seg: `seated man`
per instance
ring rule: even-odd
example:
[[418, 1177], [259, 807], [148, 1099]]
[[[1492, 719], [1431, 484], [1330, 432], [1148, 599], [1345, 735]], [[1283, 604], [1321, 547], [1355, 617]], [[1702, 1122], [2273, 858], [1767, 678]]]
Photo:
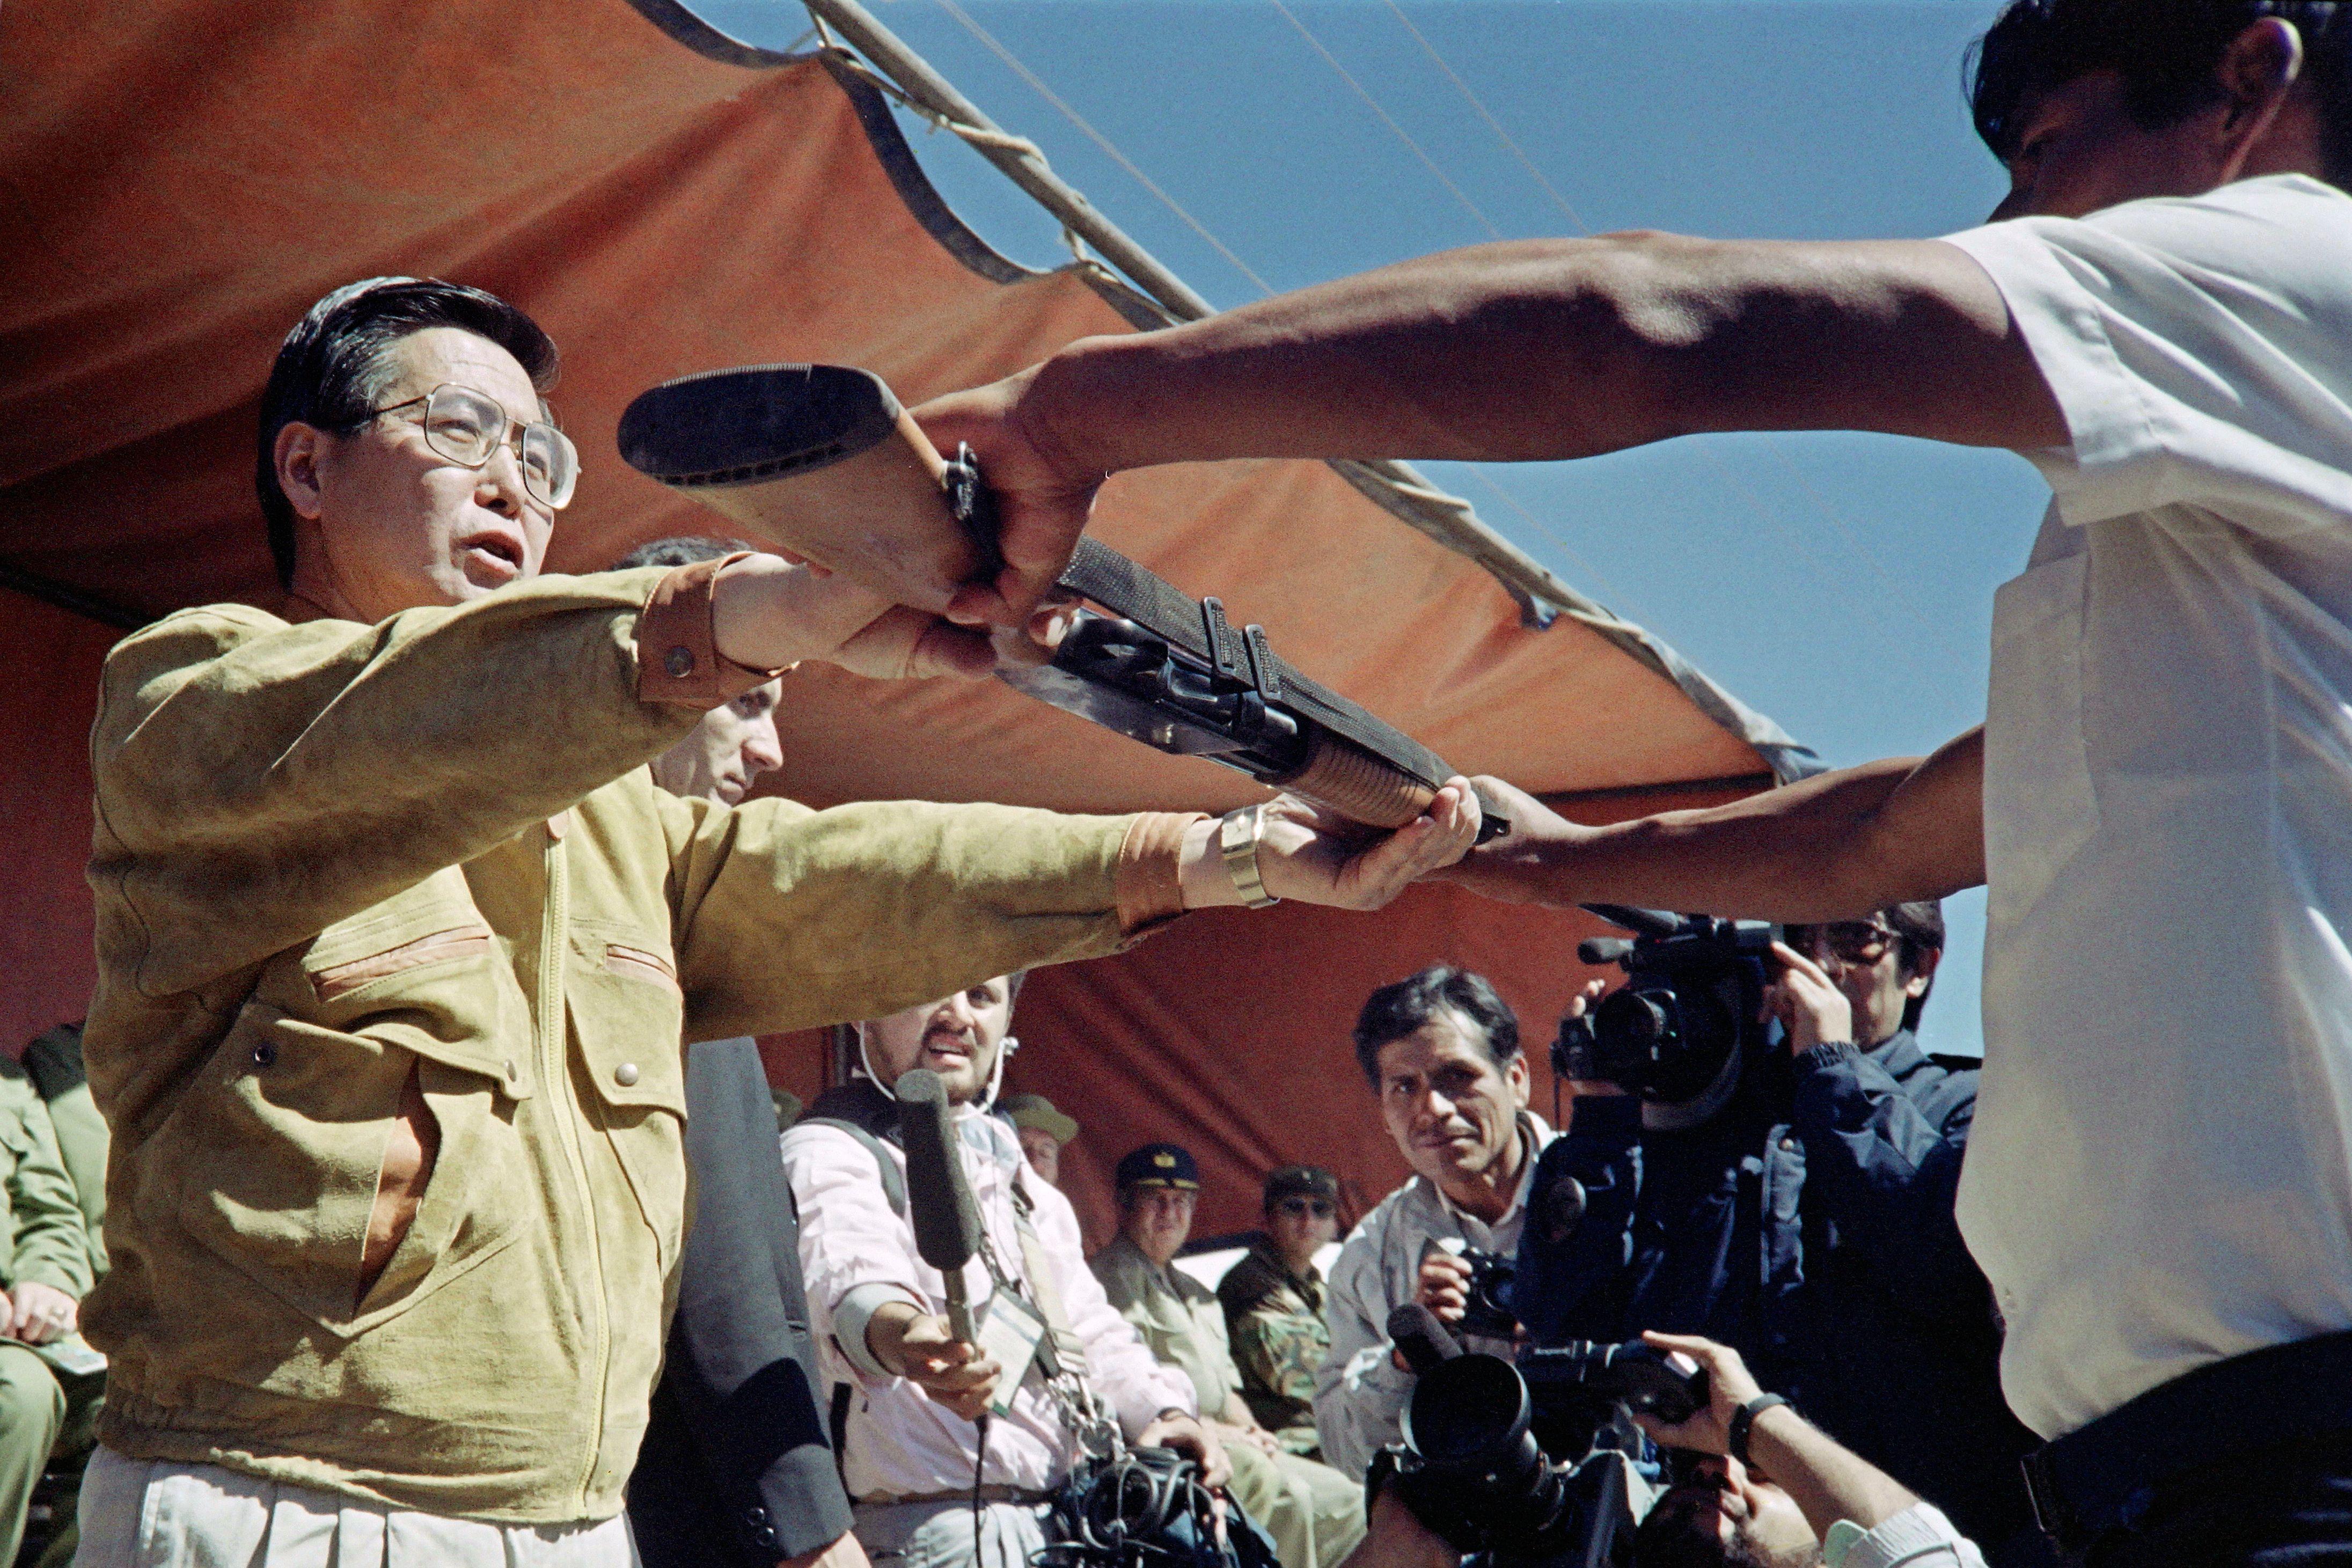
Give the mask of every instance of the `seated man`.
[[[433, 280], [371, 279], [322, 299], [284, 342], [263, 401], [256, 481], [288, 600], [284, 616], [234, 604], [169, 615], [109, 655], [92, 737], [98, 983], [85, 1038], [92, 1088], [111, 1128], [112, 1269], [89, 1302], [91, 1342], [112, 1358], [110, 1395], [81, 1501], [84, 1562], [320, 1564], [382, 1540], [392, 1568], [406, 1561], [623, 1564], [633, 1558], [622, 1510], [666, 1336], [687, 1215], [683, 1044], [869, 1016], [1016, 967], [1110, 952], [1194, 903], [1243, 901], [1205, 817], [1086, 818], [985, 805], [865, 803], [818, 813], [778, 798], [731, 806], [661, 791], [646, 767], [717, 709], [811, 658], [879, 678], [985, 671], [984, 641], [772, 555], [578, 577], [538, 576], [579, 460], [542, 403], [556, 350], [522, 311], [480, 291]], [[1256, 849], [1273, 893], [1370, 904], [1467, 845], [1477, 821], [1465, 782], [1413, 827], [1349, 848], [1278, 802]]]
[[0, 1563], [13, 1563], [25, 1536], [33, 1491], [55, 1447], [90, 1442], [89, 1427], [105, 1390], [105, 1369], [78, 1335], [78, 1302], [91, 1286], [96, 1256], [46, 1107], [24, 1067], [0, 1057]]
[[[1400, 1439], [1400, 1418], [1413, 1382], [1387, 1335], [1387, 1317], [1398, 1306], [1415, 1300], [1449, 1321], [1463, 1316], [1465, 1267], [1447, 1246], [1509, 1256], [1518, 1247], [1538, 1158], [1555, 1134], [1528, 1106], [1528, 1077], [1515, 1013], [1483, 976], [1440, 964], [1373, 992], [1361, 1010], [1353, 1033], [1357, 1055], [1388, 1131], [1415, 1175], [1375, 1206], [1349, 1236], [1333, 1266], [1328, 1308], [1332, 1349], [1318, 1377], [1314, 1406], [1325, 1459], [1349, 1475], [1362, 1475], [1381, 1448]], [[1472, 1345], [1508, 1353], [1508, 1341]]]
[[[678, 1304], [644, 1442], [628, 1486], [628, 1512], [644, 1568], [866, 1568], [827, 1437], [799, 1266], [797, 1219], [782, 1169], [771, 1156], [777, 1128], [772, 1094], [753, 1037], [693, 1043], [687, 1051], [685, 1145], [697, 1195], [679, 1267]], [[782, 682], [768, 682], [711, 710], [688, 736], [650, 764], [655, 781], [675, 795], [733, 805], [783, 760], [774, 717]], [[614, 565], [617, 571], [721, 559], [743, 547], [699, 538], [672, 538], [638, 548]]]
[[[1030, 1174], [1013, 1129], [987, 1112], [999, 1079], [1015, 987], [1003, 975], [858, 1026], [861, 1068], [851, 1084], [825, 1092], [782, 1138], [783, 1163], [800, 1215], [803, 1269], [845, 1482], [855, 1505], [856, 1534], [872, 1560], [898, 1557], [909, 1568], [1026, 1568], [1055, 1531], [1051, 1499], [1104, 1434], [1089, 1400], [1099, 1397], [1130, 1445], [1179, 1447], [1200, 1461], [1208, 1485], [1223, 1485], [1229, 1471], [1217, 1439], [1194, 1418], [1193, 1387], [1181, 1373], [1158, 1364], [1084, 1267], [1078, 1221], [1066, 1196]], [[955, 1146], [977, 1210], [984, 1245], [965, 1270], [965, 1289], [976, 1314], [1010, 1297], [1048, 1326], [1065, 1363], [1083, 1363], [1084, 1384], [1027, 1370], [1003, 1415], [986, 1416], [1003, 1369], [950, 1330], [943, 1275], [922, 1261], [906, 1201], [906, 1164], [892, 1085], [917, 1066], [939, 1073], [954, 1110]]]
[[1192, 1381], [1200, 1408], [1225, 1447], [1234, 1468], [1233, 1495], [1272, 1535], [1284, 1568], [1330, 1568], [1354, 1546], [1363, 1529], [1362, 1485], [1325, 1466], [1286, 1451], [1245, 1403], [1217, 1295], [1172, 1264], [1189, 1235], [1199, 1190], [1197, 1163], [1188, 1152], [1173, 1144], [1153, 1143], [1130, 1152], [1115, 1170], [1121, 1215], [1119, 1234], [1090, 1262], [1108, 1296], [1162, 1362], [1181, 1369]]
[[1331, 1172], [1294, 1164], [1270, 1174], [1262, 1194], [1265, 1229], [1252, 1237], [1247, 1254], [1226, 1272], [1218, 1288], [1245, 1400], [1260, 1425], [1272, 1431], [1286, 1451], [1311, 1458], [1321, 1458], [1312, 1404], [1316, 1377], [1329, 1352], [1329, 1331], [1323, 1315], [1325, 1286], [1315, 1256], [1338, 1235], [1338, 1181]]
[[1047, 1184], [1058, 1186], [1058, 1157], [1060, 1149], [1076, 1137], [1080, 1123], [1059, 1110], [1043, 1094], [1024, 1093], [1003, 1096], [998, 1106], [1013, 1125], [1031, 1169]]

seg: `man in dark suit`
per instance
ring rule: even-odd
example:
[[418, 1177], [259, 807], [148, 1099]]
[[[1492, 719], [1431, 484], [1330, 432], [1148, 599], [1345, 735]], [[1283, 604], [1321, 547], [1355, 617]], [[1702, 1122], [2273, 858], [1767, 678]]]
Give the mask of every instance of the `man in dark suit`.
[[[697, 1184], [693, 1222], [683, 1253], [679, 1300], [641, 1455], [627, 1492], [630, 1521], [646, 1567], [867, 1568], [827, 1438], [798, 1262], [798, 1219], [777, 1146], [777, 1114], [755, 1042], [749, 1037], [693, 1044], [687, 1052], [685, 1148]], [[772, 681], [714, 710], [692, 734], [653, 764], [656, 781], [676, 793], [733, 802], [781, 761], [772, 712], [777, 689]], [[702, 540], [671, 540], [643, 547], [620, 565], [686, 564], [726, 553], [725, 547]]]

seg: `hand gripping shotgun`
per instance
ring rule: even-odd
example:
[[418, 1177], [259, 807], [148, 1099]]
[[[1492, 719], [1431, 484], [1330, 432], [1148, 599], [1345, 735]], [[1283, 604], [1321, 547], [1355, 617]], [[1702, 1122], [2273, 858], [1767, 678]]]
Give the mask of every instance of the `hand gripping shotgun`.
[[[637, 396], [622, 416], [618, 438], [622, 458], [639, 471], [708, 505], [744, 529], [906, 605], [940, 614], [959, 585], [1001, 570], [995, 504], [967, 447], [944, 460], [878, 375], [849, 366], [784, 364], [707, 372], [666, 383]], [[1261, 626], [1232, 626], [1218, 598], [1195, 600], [1098, 541], [1082, 536], [1059, 589], [1108, 613], [1083, 609], [1050, 657], [1024, 637], [999, 637], [1007, 685], [1168, 753], [1205, 757], [1371, 826], [1392, 830], [1421, 816], [1453, 771], [1433, 753], [1353, 702], [1307, 678], [1274, 652]], [[1508, 830], [1506, 818], [1487, 813], [1480, 841]]]

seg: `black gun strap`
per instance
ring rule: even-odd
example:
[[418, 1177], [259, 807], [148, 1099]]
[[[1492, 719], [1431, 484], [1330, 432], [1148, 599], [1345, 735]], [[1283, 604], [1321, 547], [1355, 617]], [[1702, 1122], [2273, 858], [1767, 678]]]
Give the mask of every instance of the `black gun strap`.
[[[1246, 672], [1254, 655], [1244, 650], [1212, 647], [1202, 605], [1151, 572], [1092, 538], [1083, 536], [1059, 585], [1138, 624], [1214, 668], [1239, 662]], [[1318, 685], [1276, 655], [1271, 682], [1259, 671], [1259, 684], [1274, 687], [1281, 701], [1350, 742], [1434, 789], [1453, 774], [1451, 769], [1426, 748], [1349, 700]]]

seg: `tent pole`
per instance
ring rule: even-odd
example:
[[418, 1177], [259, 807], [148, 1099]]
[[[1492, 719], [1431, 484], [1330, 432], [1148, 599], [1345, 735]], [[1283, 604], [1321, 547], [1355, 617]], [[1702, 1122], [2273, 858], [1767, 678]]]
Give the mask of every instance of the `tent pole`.
[[[1129, 279], [1175, 321], [1195, 321], [1215, 313], [1215, 308], [1053, 172], [1033, 143], [1006, 132], [856, 0], [805, 0], [809, 11], [836, 30], [918, 106], [942, 120], [974, 149]], [[1411, 526], [1475, 561], [1504, 584], [1534, 626], [1549, 625], [1556, 605], [1589, 616], [1608, 614], [1519, 550], [1477, 517], [1469, 503], [1443, 491], [1405, 463], [1387, 460], [1335, 461], [1331, 466], [1370, 499]]]
[[[1807, 776], [1822, 767], [1813, 753], [1714, 682], [1659, 639], [1577, 591], [1486, 524], [1468, 501], [1440, 489], [1407, 463], [1384, 460], [1335, 460], [1328, 466], [1375, 504], [1450, 550], [1469, 558], [1496, 578], [1520, 607], [1524, 623], [1541, 629], [1561, 612], [1676, 686], [1708, 716], [1757, 750], [1783, 782]], [[1196, 321], [1215, 313], [1214, 308], [1054, 173], [1034, 143], [1004, 131], [862, 5], [858, 0], [803, 0], [813, 17], [836, 30], [908, 100], [958, 135], [1138, 287], [1172, 321]]]

